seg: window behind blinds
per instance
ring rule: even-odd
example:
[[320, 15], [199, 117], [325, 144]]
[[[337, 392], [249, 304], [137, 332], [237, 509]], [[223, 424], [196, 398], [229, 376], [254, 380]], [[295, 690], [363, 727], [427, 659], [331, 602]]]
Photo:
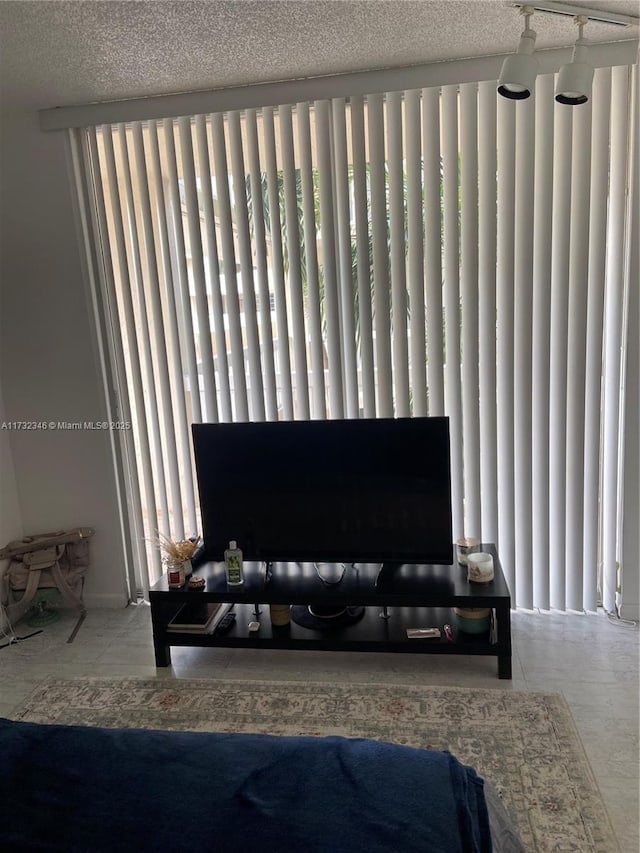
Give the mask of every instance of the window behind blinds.
[[[119, 405], [135, 425], [128, 441], [130, 509], [138, 544], [155, 538], [157, 531], [180, 538], [200, 530], [190, 434], [191, 422], [394, 416], [449, 415], [451, 428], [454, 536], [469, 535], [497, 543], [515, 605], [595, 610], [600, 596], [614, 609], [621, 348], [622, 344], [630, 69], [596, 69], [592, 101], [578, 109], [554, 104], [552, 74], [538, 77], [535, 98], [519, 103], [496, 98], [494, 82], [471, 83], [92, 128], [84, 131], [84, 157], [94, 179], [96, 224], [103, 251], [103, 280], [113, 339], [113, 369], [119, 380]], [[136, 583], [147, 589], [161, 571], [156, 549], [140, 547]]]

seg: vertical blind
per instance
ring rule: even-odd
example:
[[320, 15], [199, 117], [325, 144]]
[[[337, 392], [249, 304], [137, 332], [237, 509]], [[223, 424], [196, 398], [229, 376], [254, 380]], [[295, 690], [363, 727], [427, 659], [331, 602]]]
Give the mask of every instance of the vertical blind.
[[600, 600], [612, 611], [615, 605], [620, 383], [631, 68], [596, 69], [592, 101], [576, 108], [554, 104], [552, 75], [539, 76], [534, 97], [521, 103], [496, 98], [495, 82], [472, 83], [90, 128], [83, 131], [85, 166], [93, 177], [96, 233], [102, 248], [102, 277], [121, 410], [130, 414], [135, 429], [123, 439], [129, 474], [129, 506], [139, 549], [134, 583], [145, 591], [161, 571], [157, 550], [140, 545], [161, 533], [180, 538], [200, 530], [189, 426], [191, 422], [446, 415], [450, 418], [454, 536], [475, 536], [497, 544], [515, 606], [595, 611]]

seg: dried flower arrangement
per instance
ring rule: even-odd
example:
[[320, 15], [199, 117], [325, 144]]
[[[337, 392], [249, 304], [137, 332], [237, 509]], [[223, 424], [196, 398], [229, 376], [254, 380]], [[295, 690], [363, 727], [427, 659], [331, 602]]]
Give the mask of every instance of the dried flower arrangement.
[[200, 541], [197, 537], [192, 539], [182, 540], [174, 540], [159, 532], [156, 543], [164, 553], [162, 559], [167, 564], [178, 564], [191, 559], [197, 548]]

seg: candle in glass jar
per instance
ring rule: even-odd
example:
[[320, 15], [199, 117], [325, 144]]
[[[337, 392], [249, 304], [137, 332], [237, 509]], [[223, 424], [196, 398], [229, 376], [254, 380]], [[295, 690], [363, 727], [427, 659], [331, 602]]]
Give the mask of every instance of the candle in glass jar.
[[478, 583], [488, 583], [494, 579], [494, 567], [492, 554], [480, 552], [474, 553], [468, 555], [468, 581]]
[[456, 543], [458, 556], [458, 563], [461, 565], [468, 566], [468, 554], [479, 551], [480, 544], [479, 540], [475, 538], [467, 538], [458, 539]]
[[168, 566], [167, 575], [168, 573], [168, 585], [170, 588], [174, 588], [183, 586], [185, 582], [185, 576], [184, 567], [182, 563]]

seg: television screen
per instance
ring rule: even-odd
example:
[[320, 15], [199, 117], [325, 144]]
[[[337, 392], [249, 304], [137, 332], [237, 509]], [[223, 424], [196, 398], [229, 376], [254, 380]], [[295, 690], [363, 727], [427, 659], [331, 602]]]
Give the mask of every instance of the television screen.
[[193, 424], [192, 429], [205, 551], [208, 560], [221, 560], [230, 540], [236, 539], [245, 559], [273, 561], [411, 562], [449, 564], [453, 562], [449, 433], [448, 418], [441, 417], [370, 419], [208, 424]]

